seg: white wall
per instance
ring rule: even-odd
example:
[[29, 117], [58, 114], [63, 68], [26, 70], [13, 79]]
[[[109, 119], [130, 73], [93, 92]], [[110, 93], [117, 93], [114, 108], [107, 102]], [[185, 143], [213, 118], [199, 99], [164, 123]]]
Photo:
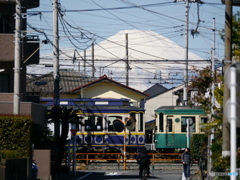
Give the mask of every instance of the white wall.
[[167, 91], [159, 95], [154, 97], [147, 100], [146, 99], [145, 107], [146, 111], [145, 112], [145, 122], [155, 119], [155, 114], [154, 110], [155, 110], [162, 106], [176, 106], [176, 101], [178, 98], [178, 96], [173, 94], [173, 92], [178, 90], [184, 87], [181, 85], [177, 87]]

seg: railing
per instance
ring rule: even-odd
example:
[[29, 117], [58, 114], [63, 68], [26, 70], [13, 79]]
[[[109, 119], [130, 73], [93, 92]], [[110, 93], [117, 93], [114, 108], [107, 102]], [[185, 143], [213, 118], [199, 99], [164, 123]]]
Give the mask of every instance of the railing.
[[[125, 170], [126, 168], [126, 164], [136, 162], [136, 157], [138, 153], [127, 153], [126, 156], [126, 161], [124, 161], [124, 154], [122, 153], [76, 153], [76, 161], [84, 161], [86, 164], [87, 165], [91, 162], [104, 162], [108, 161], [113, 162], [117, 162], [117, 165], [123, 164]], [[168, 163], [176, 163], [180, 164], [181, 160], [180, 155], [181, 157], [181, 153], [148, 153], [151, 158], [150, 157], [152, 167], [154, 168], [155, 163], [163, 162]], [[71, 152], [68, 159], [65, 159], [68, 164], [69, 167], [70, 165], [71, 157], [73, 157], [73, 155]]]

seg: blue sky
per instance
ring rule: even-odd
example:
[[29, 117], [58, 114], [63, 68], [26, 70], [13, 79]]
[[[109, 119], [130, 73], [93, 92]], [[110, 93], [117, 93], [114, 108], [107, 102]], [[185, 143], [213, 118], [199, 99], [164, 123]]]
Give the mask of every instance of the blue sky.
[[[184, 27], [185, 23], [185, 2], [180, 2], [174, 3], [173, 0], [149, 0], [147, 1], [141, 0], [73, 0], [69, 1], [65, 0], [59, 0], [61, 6], [63, 18], [66, 26], [65, 31], [69, 31], [74, 38], [69, 37], [69, 35], [64, 34], [61, 22], [59, 23], [60, 37], [60, 48], [77, 46], [79, 51], [86, 48], [94, 41], [98, 43], [122, 30], [131, 29], [150, 30], [156, 32], [180, 45], [184, 47], [185, 45]], [[204, 4], [190, 3], [189, 22], [189, 29], [197, 29], [199, 33], [194, 36], [189, 35], [189, 50], [205, 59], [210, 57], [210, 52], [212, 44], [212, 28], [213, 18], [216, 18], [216, 29], [220, 30], [224, 28], [224, 15], [225, 7], [221, 2], [221, 0], [203, 0]], [[41, 0], [39, 8], [29, 10], [29, 12], [41, 12], [41, 15], [30, 16], [28, 19], [29, 24], [34, 27], [45, 32], [50, 40], [52, 40], [52, 0]], [[216, 56], [223, 59], [224, 45], [217, 32], [216, 35]], [[41, 53], [44, 53], [52, 51], [51, 45], [46, 45], [41, 49]], [[201, 22], [197, 28], [197, 23], [199, 19]], [[81, 40], [81, 32], [87, 35], [83, 35]], [[77, 30], [73, 28], [79, 28], [82, 30]], [[86, 36], [92, 39], [86, 39]], [[234, 11], [238, 10], [234, 7]], [[36, 35], [40, 33], [32, 33]], [[94, 33], [98, 36], [93, 36]]]
[[[172, 2], [175, 0], [100, 0], [59, 0], [62, 15], [59, 21], [60, 49], [69, 48], [74, 48], [80, 53], [85, 49], [91, 46], [92, 42], [99, 43], [123, 30], [131, 30], [135, 29], [142, 30], [151, 30], [169, 39], [180, 46], [185, 47], [185, 33], [184, 29], [186, 24], [185, 11], [185, 2]], [[218, 31], [224, 29], [225, 17], [225, 7], [220, 0], [203, 0], [204, 4], [190, 3], [189, 20], [189, 30], [197, 30], [198, 33], [193, 36], [189, 33], [189, 51], [196, 54], [204, 59], [211, 59], [211, 50], [213, 42], [213, 18], [215, 18], [216, 30], [215, 55], [222, 60], [224, 57], [224, 43], [220, 38]], [[51, 42], [53, 39], [53, 27], [52, 0], [40, 0], [40, 7], [28, 11], [29, 16], [28, 21], [29, 25], [46, 34], [45, 38], [40, 32], [35, 32], [30, 28], [28, 28], [29, 34], [36, 35], [40, 35], [40, 39], [44, 41], [47, 37]], [[40, 54], [52, 53], [52, 47], [50, 43], [41, 47]], [[233, 10], [234, 13], [240, 8], [235, 6]], [[169, 49], [170, 47], [165, 47]]]

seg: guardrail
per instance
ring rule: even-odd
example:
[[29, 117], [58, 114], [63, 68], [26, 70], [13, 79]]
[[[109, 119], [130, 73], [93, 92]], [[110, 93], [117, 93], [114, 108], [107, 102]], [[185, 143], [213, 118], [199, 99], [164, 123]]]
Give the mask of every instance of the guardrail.
[[[76, 161], [85, 162], [87, 166], [90, 162], [102, 162], [106, 161], [111, 162], [117, 162], [117, 163], [119, 166], [122, 162], [125, 170], [127, 165], [127, 163], [137, 162], [136, 161], [136, 157], [138, 153], [126, 153], [126, 158], [124, 158], [124, 153], [76, 153]], [[181, 153], [147, 153], [149, 154], [152, 166], [154, 166], [155, 163], [164, 162], [170, 162], [179, 163], [180, 165], [181, 159]], [[73, 153], [69, 153], [69, 158], [64, 160], [68, 161], [68, 164], [70, 164], [71, 159], [72, 161], [71, 157], [73, 157]]]

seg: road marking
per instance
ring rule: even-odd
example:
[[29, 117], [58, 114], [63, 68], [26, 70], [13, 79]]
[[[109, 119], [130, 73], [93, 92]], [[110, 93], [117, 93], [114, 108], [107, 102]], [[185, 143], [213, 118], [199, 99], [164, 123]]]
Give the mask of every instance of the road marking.
[[109, 174], [105, 173], [106, 176], [116, 176], [120, 175], [116, 172], [110, 172]]
[[93, 173], [91, 172], [89, 172], [89, 173], [83, 176], [76, 180], [80, 180], [90, 175], [91, 174]]
[[113, 176], [118, 175], [117, 172], [110, 172], [109, 174], [105, 173], [105, 175], [109, 176]]

